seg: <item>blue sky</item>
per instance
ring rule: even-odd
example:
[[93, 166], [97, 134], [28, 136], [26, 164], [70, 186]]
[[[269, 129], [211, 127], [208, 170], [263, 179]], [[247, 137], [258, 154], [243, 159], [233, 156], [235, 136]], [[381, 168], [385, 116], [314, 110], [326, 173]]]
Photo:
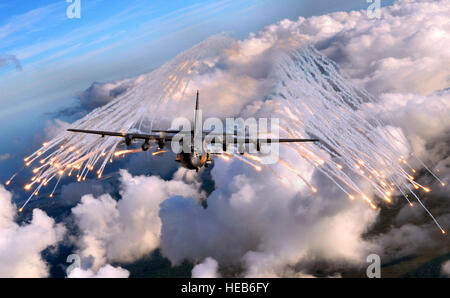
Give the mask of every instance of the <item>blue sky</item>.
[[[95, 81], [103, 82], [135, 76], [152, 70], [182, 51], [213, 34], [226, 32], [237, 38], [244, 38], [248, 33], [258, 31], [265, 26], [286, 18], [296, 19], [300, 16], [320, 15], [334, 11], [345, 11], [368, 8], [365, 0], [218, 0], [143, 0], [131, 1], [107, 0], [81, 0], [81, 19], [69, 19], [66, 15], [66, 9], [70, 4], [63, 0], [26, 1], [22, 0], [0, 0], [0, 55], [16, 55], [24, 69], [18, 72], [12, 65], [0, 68], [0, 133], [2, 137], [0, 144], [0, 154], [19, 152], [23, 141], [42, 131], [45, 121], [53, 117], [49, 113], [74, 104], [76, 93], [87, 88]], [[393, 1], [382, 1], [385, 6]]]

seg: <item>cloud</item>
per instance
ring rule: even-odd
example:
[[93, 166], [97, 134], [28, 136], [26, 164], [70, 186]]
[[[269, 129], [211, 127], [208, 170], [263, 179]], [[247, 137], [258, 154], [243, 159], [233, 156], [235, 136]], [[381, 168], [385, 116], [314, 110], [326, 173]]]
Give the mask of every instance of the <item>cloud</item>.
[[90, 269], [85, 270], [78, 268], [73, 269], [70, 273], [68, 277], [69, 278], [128, 278], [130, 274], [130, 272], [120, 267], [114, 267], [108, 264], [100, 268], [97, 273], [95, 273]]
[[52, 120], [48, 120], [46, 121], [46, 125], [44, 129], [45, 137], [46, 140], [51, 139], [63, 132], [70, 127], [70, 123], [63, 121], [59, 119], [54, 119]]
[[206, 258], [203, 262], [195, 266], [192, 271], [192, 278], [217, 278], [221, 276], [218, 272], [218, 262], [211, 258]]
[[258, 35], [268, 40], [276, 40], [288, 35], [294, 39], [312, 43], [332, 60], [338, 63], [342, 70], [356, 80], [372, 93], [377, 95], [384, 92], [418, 92], [422, 94], [428, 94], [436, 90], [447, 88], [450, 84], [450, 55], [448, 49], [450, 42], [448, 16], [450, 12], [450, 1], [446, 0], [432, 1], [420, 1], [398, 0], [392, 5], [382, 8], [381, 19], [369, 19], [365, 11], [339, 12], [307, 18], [300, 17], [297, 21], [285, 20], [278, 24], [270, 26]]
[[426, 227], [417, 226], [412, 224], [405, 224], [397, 228], [393, 228], [388, 232], [379, 236], [377, 239], [383, 249], [383, 254], [386, 256], [383, 258], [384, 262], [394, 260], [401, 257], [414, 255], [419, 251], [436, 247], [436, 242], [433, 236], [433, 227], [430, 226]]
[[103, 106], [111, 102], [118, 97], [142, 82], [144, 76], [137, 76], [139, 77], [124, 80], [104, 83], [94, 82], [85, 90], [77, 94], [75, 104], [70, 107], [62, 109], [55, 113], [55, 117], [66, 117], [75, 120], [81, 118], [93, 110]]
[[[431, 94], [427, 96], [410, 93], [386, 93], [380, 96], [380, 102], [376, 105], [369, 104], [372, 111], [380, 119], [401, 128], [408, 139], [415, 154], [424, 159], [426, 159], [430, 151], [427, 147], [438, 142], [448, 142], [450, 135], [450, 90], [442, 90]], [[435, 156], [438, 161], [445, 156]]]
[[442, 266], [442, 274], [448, 276], [446, 277], [450, 277], [450, 261], [445, 262]]
[[0, 154], [0, 162], [3, 161], [4, 161], [10, 158], [11, 156], [11, 155], [7, 153], [5, 154]]
[[[429, 95], [424, 95], [409, 93], [385, 93], [380, 96], [380, 100], [378, 104], [367, 104], [367, 109], [381, 120], [399, 128], [411, 147], [410, 149], [414, 156], [408, 160], [409, 166], [416, 169], [424, 168], [421, 161], [426, 163], [431, 170], [445, 182], [450, 181], [450, 177], [448, 148], [450, 144], [450, 89], [443, 89], [435, 92]], [[422, 180], [431, 187], [432, 193], [438, 195], [438, 197], [445, 195], [446, 189], [442, 187], [440, 181], [433, 179]]]
[[122, 169], [121, 174], [121, 199], [117, 201], [108, 194], [95, 198], [91, 195], [82, 196], [81, 203], [71, 209], [81, 233], [77, 245], [83, 258], [93, 258], [92, 267], [95, 271], [108, 262], [132, 262], [151, 252], [159, 246], [161, 225], [158, 215], [160, 203], [166, 199], [178, 195], [196, 197], [200, 196], [197, 185], [189, 185], [180, 180], [165, 181], [156, 176], [148, 177], [140, 176], [134, 177]]
[[3, 55], [5, 56], [0, 56], [0, 68], [9, 64], [12, 63], [14, 64], [17, 70], [22, 70], [22, 67], [19, 60], [17, 59], [15, 55]]
[[137, 77], [137, 78], [120, 81], [105, 83], [100, 83], [96, 82], [92, 84], [89, 88], [79, 94], [78, 98], [80, 106], [83, 110], [90, 111], [96, 108], [104, 105], [108, 103], [118, 96], [122, 94], [142, 81], [143, 77]]
[[57, 8], [61, 8], [63, 6], [60, 4], [52, 4], [50, 5], [44, 6], [31, 10], [19, 15], [12, 16], [5, 25], [0, 26], [0, 38], [4, 39], [5, 38], [15, 33], [35, 27], [37, 23], [38, 23], [53, 13]]
[[61, 188], [61, 193], [59, 196], [61, 199], [60, 204], [67, 206], [73, 206], [79, 203], [81, 198], [85, 195], [91, 194], [96, 197], [98, 197], [105, 193], [112, 193], [115, 189], [115, 185], [117, 182], [114, 176], [114, 178], [110, 180], [102, 180], [102, 184], [96, 179], [88, 179], [82, 183], [75, 182], [62, 185]]
[[0, 186], [0, 277], [46, 277], [50, 274], [48, 267], [41, 255], [44, 250], [50, 247], [57, 245], [62, 239], [65, 233], [65, 227], [61, 224], [55, 224], [54, 220], [38, 209], [33, 210], [31, 222], [27, 224], [19, 225], [14, 221], [16, 214], [16, 207], [11, 203], [12, 195], [2, 186]]
[[[414, 157], [417, 157], [425, 162], [441, 180], [448, 184], [450, 180], [450, 158], [448, 152], [450, 144], [450, 89], [436, 91], [429, 95], [424, 95], [409, 93], [389, 93], [381, 94], [379, 105], [370, 105], [369, 109], [381, 120], [387, 121], [400, 128], [411, 146], [411, 151], [415, 156], [408, 161], [410, 167], [417, 169], [423, 168], [422, 163]], [[447, 254], [450, 243], [447, 236], [443, 238], [434, 225], [428, 222], [424, 224], [423, 220], [425, 212], [416, 201], [413, 209], [406, 204], [399, 212], [393, 215], [392, 222], [393, 226], [385, 233], [375, 239], [384, 250], [385, 260], [399, 257], [415, 255], [420, 252], [436, 250]], [[422, 199], [425, 205], [430, 207], [432, 212], [447, 231], [450, 226], [450, 206], [448, 202], [448, 188], [442, 186], [440, 181], [428, 175], [419, 175], [417, 181], [431, 189], [430, 195]]]

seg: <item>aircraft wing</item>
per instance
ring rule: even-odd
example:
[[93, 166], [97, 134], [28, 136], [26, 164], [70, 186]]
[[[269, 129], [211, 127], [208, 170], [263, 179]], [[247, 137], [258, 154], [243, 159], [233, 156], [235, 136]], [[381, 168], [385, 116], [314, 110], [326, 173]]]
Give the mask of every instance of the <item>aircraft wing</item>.
[[[188, 134], [193, 134], [193, 131], [169, 130], [152, 130], [151, 132], [157, 134], [151, 134], [129, 133], [114, 132], [104, 131], [91, 130], [73, 129], [67, 129], [67, 131], [72, 132], [80, 133], [93, 134], [104, 136], [109, 136], [122, 137], [126, 138], [127, 136], [133, 139], [154, 140], [163, 140], [170, 141], [173, 139], [173, 135], [181, 133]], [[204, 135], [212, 133], [204, 130], [202, 133]], [[174, 134], [172, 135], [167, 135], [161, 136], [161, 133], [166, 134]], [[222, 135], [221, 133], [216, 135]]]
[[[78, 133], [82, 133], [99, 135], [103, 137], [106, 136], [122, 137], [127, 138], [131, 140], [135, 139], [150, 140], [156, 140], [171, 141], [174, 137], [171, 135], [150, 134], [132, 133], [111, 132], [107, 131], [88, 130], [76, 129], [68, 129], [67, 131]], [[233, 135], [232, 143], [237, 144], [242, 142], [246, 144], [255, 143], [286, 143], [309, 142], [319, 142], [319, 139], [293, 139], [283, 138], [279, 139], [273, 138], [240, 138], [235, 135]], [[176, 134], [182, 131], [168, 130], [152, 130], [152, 132], [169, 133]], [[211, 141], [212, 144], [216, 143], [214, 138]], [[190, 133], [188, 130], [186, 133]], [[203, 132], [204, 134], [209, 132]]]
[[[192, 131], [172, 130], [152, 130], [152, 132], [159, 133], [177, 134], [181, 133], [186, 134], [194, 134], [194, 133], [193, 129]], [[206, 134], [213, 135], [223, 135], [223, 133], [217, 133], [210, 131], [202, 131], [201, 133], [204, 135], [208, 135]]]
[[[227, 143], [232, 143], [236, 144], [241, 143], [247, 144], [256, 143], [295, 143], [314, 142], [320, 142], [320, 140], [318, 139], [293, 139], [283, 138], [279, 139], [273, 138], [241, 138], [234, 136], [232, 141]], [[212, 139], [211, 142], [213, 144], [215, 143], [215, 139]]]
[[132, 139], [153, 140], [159, 141], [160, 140], [171, 141], [173, 137], [174, 136], [167, 136], [169, 135], [162, 136], [158, 134], [152, 134], [130, 133], [113, 132], [105, 131], [90, 130], [74, 129], [67, 129], [67, 131], [71, 132], [80, 133], [93, 134], [103, 136], [101, 137], [107, 136], [122, 137]]
[[189, 131], [184, 131], [186, 132], [179, 130], [152, 130], [152, 132], [159, 133], [165, 133], [174, 134], [183, 133], [181, 132], [186, 133], [192, 133]]
[[284, 138], [280, 139], [264, 139], [266, 138], [260, 139], [249, 139], [247, 138], [243, 140], [246, 143], [253, 143], [256, 141], [264, 143], [266, 142], [269, 143], [294, 143], [313, 142], [320, 142], [320, 140], [316, 139], [288, 139]]
[[[255, 139], [247, 138], [243, 138], [245, 144], [246, 143], [252, 143], [257, 141], [261, 142], [272, 143], [284, 143], [305, 142], [318, 142], [321, 140], [315, 139], [290, 139], [284, 138], [280, 139], [262, 138]], [[193, 133], [195, 132], [191, 131], [169, 130], [152, 130], [152, 132], [165, 133], [173, 134], [184, 133], [189, 134]], [[218, 133], [211, 131], [203, 131], [202, 133], [204, 137], [209, 135], [210, 136], [223, 136], [223, 133]], [[235, 133], [232, 137], [236, 140], [234, 141], [239, 140], [239, 138]]]

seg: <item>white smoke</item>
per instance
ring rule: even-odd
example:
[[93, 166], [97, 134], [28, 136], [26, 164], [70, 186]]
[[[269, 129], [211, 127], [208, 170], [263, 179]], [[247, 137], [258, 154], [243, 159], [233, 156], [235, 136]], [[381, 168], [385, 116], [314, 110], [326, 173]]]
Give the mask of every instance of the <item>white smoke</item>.
[[36, 278], [47, 277], [49, 273], [48, 266], [41, 256], [42, 251], [50, 247], [57, 245], [62, 239], [65, 233], [65, 227], [61, 224], [55, 224], [54, 220], [38, 209], [33, 210], [33, 216], [31, 222], [27, 224], [19, 225], [14, 221], [17, 209], [11, 201], [13, 195], [0, 184], [0, 277], [19, 277], [24, 278], [29, 277]]

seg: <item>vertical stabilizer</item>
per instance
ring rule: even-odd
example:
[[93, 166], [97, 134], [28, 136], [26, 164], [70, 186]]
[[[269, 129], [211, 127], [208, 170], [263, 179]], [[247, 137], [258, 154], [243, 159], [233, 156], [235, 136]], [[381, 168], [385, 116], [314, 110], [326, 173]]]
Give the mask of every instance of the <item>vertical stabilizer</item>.
[[196, 102], [194, 114], [194, 130], [195, 132], [198, 124], [198, 122], [197, 124], [198, 120], [199, 106], [199, 92], [197, 89]]
[[194, 116], [194, 125], [193, 129], [194, 137], [194, 152], [197, 153], [202, 153], [203, 142], [202, 135], [202, 127], [203, 125], [202, 120], [202, 116], [201, 112], [199, 108], [199, 91], [197, 91], [196, 102]]

